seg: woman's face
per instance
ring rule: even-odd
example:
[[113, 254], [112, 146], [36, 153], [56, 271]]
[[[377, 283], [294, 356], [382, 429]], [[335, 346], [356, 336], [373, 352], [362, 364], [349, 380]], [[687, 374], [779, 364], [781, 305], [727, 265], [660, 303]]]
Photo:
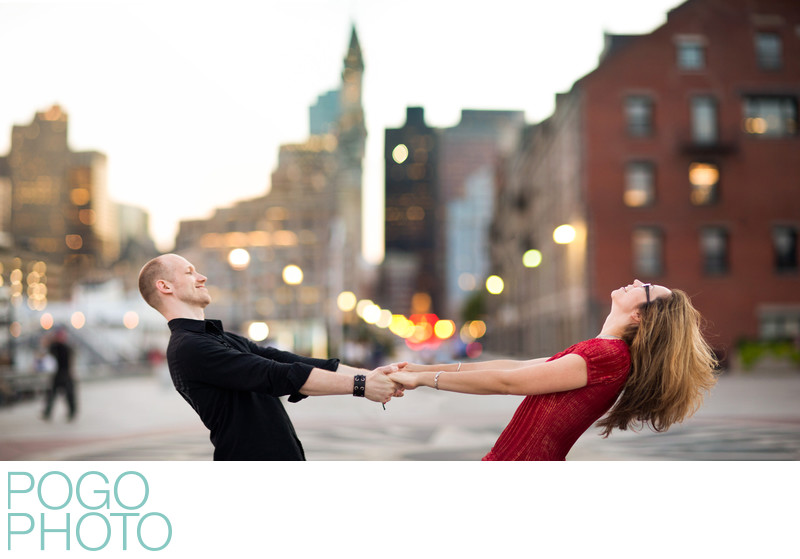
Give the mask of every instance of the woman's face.
[[642, 304], [671, 294], [671, 290], [663, 286], [654, 284], [646, 284], [637, 279], [628, 285], [618, 288], [611, 293], [612, 302], [612, 306], [616, 305], [621, 310], [627, 312], [631, 312], [635, 310]]

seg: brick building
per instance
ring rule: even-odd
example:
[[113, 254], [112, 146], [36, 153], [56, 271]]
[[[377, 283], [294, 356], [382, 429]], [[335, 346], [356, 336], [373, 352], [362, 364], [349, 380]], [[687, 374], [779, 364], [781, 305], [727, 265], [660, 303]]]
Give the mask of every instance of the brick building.
[[[800, 92], [800, 3], [775, 0], [690, 0], [670, 11], [665, 25], [642, 36], [608, 36], [597, 68], [576, 82], [569, 93], [558, 96], [554, 115], [526, 131], [525, 147], [508, 160], [493, 230], [494, 269], [506, 279], [508, 290], [493, 300], [494, 345], [499, 349], [524, 354], [553, 352], [580, 338], [597, 334], [610, 305], [610, 291], [636, 278], [686, 290], [707, 319], [708, 339], [723, 357], [731, 355], [740, 339], [797, 338], [800, 334], [800, 302], [797, 237], [800, 226], [800, 138], [798, 134], [798, 100]], [[542, 250], [542, 264], [536, 269], [524, 269], [518, 257], [527, 246]], [[556, 245], [550, 234], [561, 223], [573, 225], [577, 236], [571, 244]]]

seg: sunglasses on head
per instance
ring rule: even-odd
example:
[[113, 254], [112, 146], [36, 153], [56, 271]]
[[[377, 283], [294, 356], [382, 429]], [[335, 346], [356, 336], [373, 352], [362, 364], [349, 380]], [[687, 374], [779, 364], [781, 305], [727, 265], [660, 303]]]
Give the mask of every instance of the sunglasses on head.
[[650, 289], [653, 285], [650, 283], [644, 283], [646, 284], [642, 284], [642, 286], [645, 290], [646, 298], [646, 303], [649, 304], [651, 303], [650, 294]]

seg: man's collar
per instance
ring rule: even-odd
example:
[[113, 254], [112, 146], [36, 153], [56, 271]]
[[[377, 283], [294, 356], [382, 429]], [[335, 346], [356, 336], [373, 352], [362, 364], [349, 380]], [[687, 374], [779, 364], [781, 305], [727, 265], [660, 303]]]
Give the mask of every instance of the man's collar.
[[201, 320], [185, 318], [176, 318], [169, 321], [168, 325], [171, 331], [174, 331], [180, 329], [201, 333], [206, 332], [207, 328], [207, 325], [211, 325], [221, 333], [224, 332], [223, 326], [220, 320], [210, 319]]

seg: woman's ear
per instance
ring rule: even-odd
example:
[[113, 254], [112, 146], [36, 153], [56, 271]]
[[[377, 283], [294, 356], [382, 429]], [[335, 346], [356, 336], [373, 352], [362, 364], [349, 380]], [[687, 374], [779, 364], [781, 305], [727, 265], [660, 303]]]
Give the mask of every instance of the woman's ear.
[[637, 309], [631, 312], [630, 316], [631, 322], [634, 324], [639, 324], [641, 320], [641, 315], [639, 309]]

